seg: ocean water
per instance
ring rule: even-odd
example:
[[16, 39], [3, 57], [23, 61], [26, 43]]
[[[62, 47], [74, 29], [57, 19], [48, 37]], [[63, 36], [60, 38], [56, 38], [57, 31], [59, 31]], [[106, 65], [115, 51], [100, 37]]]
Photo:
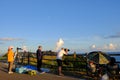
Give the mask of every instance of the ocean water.
[[112, 56], [115, 57], [116, 61], [120, 61], [120, 56]]
[[[110, 57], [115, 57], [116, 61], [119, 61], [120, 63], [120, 56], [112, 56]], [[120, 52], [108, 52], [108, 54], [120, 54]]]

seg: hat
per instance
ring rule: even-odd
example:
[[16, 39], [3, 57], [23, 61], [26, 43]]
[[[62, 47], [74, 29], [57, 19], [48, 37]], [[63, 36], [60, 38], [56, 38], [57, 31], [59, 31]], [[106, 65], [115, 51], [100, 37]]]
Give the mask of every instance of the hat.
[[9, 46], [8, 49], [13, 49], [13, 46]]

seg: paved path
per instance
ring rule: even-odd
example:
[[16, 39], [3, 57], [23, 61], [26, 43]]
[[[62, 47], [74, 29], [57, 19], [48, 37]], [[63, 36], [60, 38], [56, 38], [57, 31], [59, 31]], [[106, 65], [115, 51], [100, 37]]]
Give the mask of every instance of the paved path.
[[84, 79], [80, 79], [66, 76], [59, 76], [54, 74], [48, 73], [41, 74], [33, 76], [31, 76], [27, 74], [18, 74], [20, 73], [8, 74], [7, 71], [7, 65], [4, 63], [0, 62], [0, 80], [82, 80]]

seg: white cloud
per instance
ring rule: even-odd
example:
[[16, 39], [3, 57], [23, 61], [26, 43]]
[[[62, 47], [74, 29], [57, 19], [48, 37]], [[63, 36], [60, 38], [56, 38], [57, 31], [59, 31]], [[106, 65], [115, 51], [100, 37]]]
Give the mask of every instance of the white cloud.
[[110, 50], [115, 50], [117, 47], [117, 45], [110, 43], [108, 47]]
[[5, 37], [7, 38], [0, 38], [0, 41], [16, 41], [21, 40], [23, 39], [17, 38], [9, 38]]
[[94, 44], [90, 46], [90, 50], [95, 50], [93, 51], [98, 50], [99, 50], [97, 46]]
[[92, 45], [91, 48], [94, 49], [96, 48], [96, 45]]
[[96, 46], [95, 44], [90, 47], [91, 50], [105, 50], [106, 51], [111, 50], [115, 50], [119, 47], [115, 44], [111, 43], [107, 44], [106, 44], [102, 46]]
[[103, 50], [116, 50], [117, 49], [117, 45], [112, 43], [107, 44], [109, 45], [104, 45]]

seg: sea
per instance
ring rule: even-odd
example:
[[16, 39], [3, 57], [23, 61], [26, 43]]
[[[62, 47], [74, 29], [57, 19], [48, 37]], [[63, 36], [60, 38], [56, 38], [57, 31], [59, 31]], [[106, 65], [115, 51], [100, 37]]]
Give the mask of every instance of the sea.
[[[115, 57], [116, 61], [119, 61], [120, 63], [120, 55], [118, 56], [112, 56], [110, 57]], [[120, 52], [107, 52], [107, 54], [120, 54]]]

